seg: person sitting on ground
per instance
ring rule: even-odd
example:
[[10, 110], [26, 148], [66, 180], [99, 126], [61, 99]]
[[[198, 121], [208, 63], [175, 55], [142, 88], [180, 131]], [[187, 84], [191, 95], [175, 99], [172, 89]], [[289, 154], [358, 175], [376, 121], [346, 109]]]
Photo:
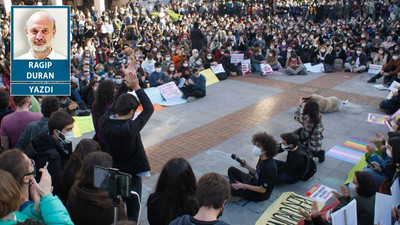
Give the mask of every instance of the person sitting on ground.
[[13, 96], [12, 98], [14, 102], [17, 107], [16, 111], [6, 116], [2, 119], [1, 126], [1, 145], [4, 150], [10, 149], [15, 147], [20, 137], [24, 131], [28, 124], [34, 121], [38, 121], [42, 116], [40, 113], [30, 112], [29, 109], [31, 105], [31, 96]]
[[168, 225], [202, 225], [206, 224], [221, 225], [229, 225], [223, 221], [218, 219], [223, 213], [224, 208], [226, 201], [230, 196], [230, 187], [228, 181], [220, 175], [216, 173], [207, 173], [202, 176], [198, 181], [196, 194], [199, 204], [200, 208], [195, 216], [185, 215], [177, 218]]
[[66, 209], [56, 195], [54, 197], [52, 193], [51, 177], [45, 166], [39, 170], [42, 174], [40, 184], [36, 183], [35, 179], [31, 178], [32, 185], [31, 186], [31, 193], [35, 203], [21, 211], [18, 210], [23, 200], [20, 190], [16, 181], [12, 175], [6, 171], [0, 170], [0, 193], [0, 201], [2, 206], [0, 209], [0, 225], [8, 225], [15, 224], [18, 222], [22, 222], [30, 218], [49, 225], [63, 224], [64, 225], [74, 225]]
[[302, 177], [307, 169], [307, 159], [304, 151], [306, 151], [305, 146], [299, 143], [297, 136], [293, 133], [284, 133], [280, 135], [282, 140], [281, 148], [281, 152], [287, 151], [287, 157], [285, 162], [280, 160], [276, 160], [278, 168], [277, 183], [285, 183], [292, 184], [298, 182]]
[[189, 79], [185, 81], [185, 86], [181, 88], [182, 92], [189, 102], [198, 99], [196, 98], [201, 98], [205, 96], [206, 94], [206, 80], [205, 76], [199, 73], [198, 69], [193, 69], [193, 74]]
[[[108, 197], [108, 192], [100, 189], [94, 186], [94, 169], [95, 165], [107, 168], [112, 167], [113, 163], [112, 157], [107, 153], [97, 151], [88, 154], [84, 159], [82, 163], [82, 167], [79, 172], [77, 180], [69, 192], [67, 206], [67, 208], [75, 225], [84, 225], [88, 224], [105, 225], [113, 224], [114, 213], [113, 200]], [[126, 220], [127, 217], [124, 204], [121, 204], [118, 209], [118, 220]]]
[[386, 65], [388, 61], [387, 61], [389, 57], [389, 55], [383, 47], [380, 47], [378, 50], [378, 51], [375, 56], [373, 62], [373, 64], [378, 65], [386, 66], [384, 65]]
[[266, 59], [265, 58], [262, 54], [262, 52], [260, 48], [255, 48], [254, 52], [250, 55], [251, 64], [252, 66], [252, 70], [256, 72], [262, 72], [261, 69], [261, 64], [265, 64], [266, 63]]
[[232, 64], [231, 61], [231, 57], [230, 52], [229, 50], [225, 50], [223, 57], [220, 59], [220, 63], [221, 63], [224, 69], [226, 74], [233, 77], [239, 75], [239, 72], [238, 63]]
[[35, 121], [28, 124], [18, 141], [16, 145], [16, 148], [18, 148], [22, 150], [25, 150], [31, 141], [37, 136], [45, 131], [48, 131], [48, 120], [50, 116], [53, 112], [58, 111], [60, 107], [60, 102], [58, 98], [54, 96], [47, 96], [43, 98], [41, 107], [41, 111], [43, 116], [39, 121]]
[[348, 72], [354, 72], [352, 73], [359, 72], [364, 72], [366, 69], [367, 60], [368, 60], [367, 56], [363, 51], [363, 47], [359, 46], [358, 46], [356, 50], [356, 52], [354, 52], [350, 60], [350, 62], [345, 63], [345, 71]]
[[384, 77], [383, 83], [389, 85], [397, 78], [397, 75], [400, 71], [400, 52], [398, 51], [394, 51], [393, 54], [392, 59], [385, 65], [384, 65], [379, 73], [367, 81], [369, 83], [375, 83], [377, 79], [380, 79], [383, 75]]
[[61, 187], [61, 191], [57, 194], [65, 206], [66, 205], [69, 191], [74, 184], [76, 180], [79, 170], [81, 169], [84, 158], [91, 152], [100, 152], [101, 149], [98, 143], [94, 140], [85, 138], [80, 141], [75, 148], [75, 149], [70, 158], [64, 167], [60, 175], [60, 181], [62, 182]]
[[276, 71], [280, 68], [282, 67], [278, 60], [277, 55], [277, 50], [275, 49], [269, 49], [269, 50], [266, 57], [266, 63], [270, 65], [273, 70]]
[[161, 71], [161, 63], [157, 62], [155, 64], [155, 68], [154, 72], [153, 72], [149, 75], [149, 79], [150, 87], [156, 87], [161, 85], [167, 83], [167, 78], [164, 72]]
[[182, 158], [173, 158], [166, 163], [158, 179], [155, 192], [150, 195], [147, 202], [147, 217], [150, 225], [164, 225], [168, 224], [177, 217], [187, 214], [191, 216], [194, 216], [198, 210], [198, 203], [196, 197], [196, 178], [188, 161]]
[[286, 70], [290, 77], [292, 75], [297, 75], [304, 74], [304, 70], [305, 68], [301, 60], [296, 53], [294, 53], [287, 59], [286, 66]]
[[278, 144], [272, 136], [264, 132], [253, 134], [252, 140], [253, 148], [253, 155], [259, 158], [256, 168], [249, 166], [244, 158], [240, 165], [248, 170], [249, 174], [245, 173], [234, 167], [230, 167], [228, 170], [228, 175], [231, 185], [231, 192], [233, 196], [238, 196], [253, 201], [262, 201], [269, 198], [275, 185], [277, 174], [277, 164], [273, 157], [278, 153]]
[[[324, 128], [322, 120], [322, 116], [319, 111], [319, 106], [317, 102], [312, 99], [307, 99], [301, 98], [299, 105], [297, 109], [294, 114], [294, 119], [303, 125], [302, 127], [293, 132], [299, 136], [299, 141], [311, 151], [314, 156], [318, 158], [321, 163], [325, 161], [325, 151], [321, 149], [323, 136], [322, 132], [323, 132]], [[304, 108], [302, 107], [305, 102]]]

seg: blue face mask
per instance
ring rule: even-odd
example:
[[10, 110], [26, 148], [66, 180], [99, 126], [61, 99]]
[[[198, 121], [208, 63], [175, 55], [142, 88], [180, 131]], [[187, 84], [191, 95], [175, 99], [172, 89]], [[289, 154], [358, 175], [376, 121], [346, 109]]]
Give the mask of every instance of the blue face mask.
[[86, 75], [85, 78], [86, 80], [90, 80], [90, 75]]

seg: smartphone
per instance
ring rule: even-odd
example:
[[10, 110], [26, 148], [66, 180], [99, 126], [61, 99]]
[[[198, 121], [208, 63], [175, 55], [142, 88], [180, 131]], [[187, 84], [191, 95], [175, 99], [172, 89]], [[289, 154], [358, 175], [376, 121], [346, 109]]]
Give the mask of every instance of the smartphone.
[[[109, 186], [109, 182], [111, 174], [110, 173], [110, 169], [95, 165], [94, 172], [94, 186], [105, 191], [110, 191], [110, 188], [114, 189], [115, 188]], [[116, 180], [117, 188], [116, 186], [117, 195], [121, 195], [123, 197], [127, 197], [130, 195], [131, 183], [131, 175], [126, 173], [121, 172], [117, 171], [119, 172], [116, 172]]]
[[370, 157], [366, 157], [365, 161], [366, 161], [370, 168], [373, 168], [371, 169], [375, 170], [375, 166], [372, 164], [370, 159], [368, 158]]

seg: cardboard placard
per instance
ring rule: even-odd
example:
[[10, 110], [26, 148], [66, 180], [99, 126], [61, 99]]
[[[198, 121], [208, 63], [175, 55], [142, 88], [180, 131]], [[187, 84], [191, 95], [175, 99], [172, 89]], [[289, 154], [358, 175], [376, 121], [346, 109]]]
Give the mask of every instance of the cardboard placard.
[[205, 76], [206, 80], [206, 86], [208, 86], [216, 83], [220, 81], [219, 80], [218, 78], [211, 69], [207, 69], [207, 70], [200, 71], [199, 73]]
[[251, 63], [250, 59], [246, 59], [248, 60], [243, 60], [241, 63], [242, 74], [245, 75], [251, 74]]
[[165, 100], [168, 101], [178, 98], [180, 98], [182, 97], [182, 93], [179, 89], [174, 82], [168, 82], [168, 83], [158, 86], [157, 89], [158, 89]]
[[262, 75], [264, 75], [264, 76], [273, 72], [273, 71], [272, 67], [268, 64], [260, 64], [261, 69], [262, 71]]
[[224, 73], [225, 73], [225, 71], [222, 65], [223, 64], [219, 64], [216, 66], [210, 66], [211, 70], [215, 73], [213, 74]]
[[368, 73], [372, 74], [376, 74], [375, 75], [379, 73], [382, 68], [382, 65], [370, 64], [369, 66]]
[[306, 193], [305, 196], [315, 200], [319, 202], [325, 203], [327, 201], [333, 196], [332, 191], [336, 191], [336, 190], [321, 184], [316, 184], [313, 188]]
[[244, 58], [244, 54], [231, 54], [231, 63], [233, 64], [237, 63], [241, 63], [242, 62]]

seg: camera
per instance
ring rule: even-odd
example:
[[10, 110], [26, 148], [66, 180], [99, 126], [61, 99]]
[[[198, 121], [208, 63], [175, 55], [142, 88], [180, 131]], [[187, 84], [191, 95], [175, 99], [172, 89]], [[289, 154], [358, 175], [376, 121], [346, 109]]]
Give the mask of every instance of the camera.
[[126, 173], [121, 172], [117, 169], [113, 168], [106, 168], [99, 166], [95, 165], [94, 170], [94, 186], [100, 189], [108, 192], [109, 199], [116, 199], [118, 195], [124, 198], [129, 196], [131, 192], [131, 175]]

